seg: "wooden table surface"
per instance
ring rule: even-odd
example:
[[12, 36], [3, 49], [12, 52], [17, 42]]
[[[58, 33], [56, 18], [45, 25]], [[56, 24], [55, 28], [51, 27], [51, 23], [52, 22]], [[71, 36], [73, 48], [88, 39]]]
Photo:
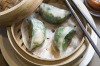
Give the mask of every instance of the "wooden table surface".
[[[100, 58], [98, 57], [96, 53], [95, 53], [91, 61], [88, 66], [100, 66]], [[4, 59], [0, 50], [0, 66], [8, 66], [8, 65]], [[95, 22], [100, 33], [100, 18], [98, 18], [94, 17]], [[97, 46], [100, 51], [100, 39], [98, 39], [98, 45]]]
[[4, 59], [2, 54], [0, 50], [0, 66], [8, 66], [8, 65]]

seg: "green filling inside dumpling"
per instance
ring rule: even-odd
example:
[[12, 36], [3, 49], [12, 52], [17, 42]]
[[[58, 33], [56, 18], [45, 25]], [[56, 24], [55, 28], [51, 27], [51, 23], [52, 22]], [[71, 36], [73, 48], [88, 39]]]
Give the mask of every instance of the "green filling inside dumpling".
[[62, 45], [64, 51], [66, 48], [67, 48], [71, 41], [73, 36], [74, 36], [75, 30], [73, 30], [69, 32], [65, 37]]
[[63, 27], [59, 27], [56, 31], [54, 37], [54, 44], [55, 46], [59, 51], [63, 51], [67, 48], [71, 41], [75, 33], [75, 27], [65, 26]]

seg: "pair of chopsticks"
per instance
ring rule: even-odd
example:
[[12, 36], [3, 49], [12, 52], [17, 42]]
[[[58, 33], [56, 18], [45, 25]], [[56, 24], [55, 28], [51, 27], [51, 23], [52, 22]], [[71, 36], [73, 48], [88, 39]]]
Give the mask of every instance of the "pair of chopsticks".
[[[95, 44], [91, 38], [89, 34], [86, 30], [84, 26], [79, 18], [77, 14], [68, 0], [65, 0], [65, 1], [71, 12], [74, 17], [77, 21], [80, 27], [89, 41], [92, 46], [99, 57], [100, 59], [100, 53]], [[87, 13], [84, 13], [84, 8], [87, 10], [86, 7], [80, 8], [82, 7], [80, 6], [79, 5], [79, 0], [72, 0], [73, 2], [73, 3], [77, 9], [85, 19], [87, 22], [91, 27], [100, 39], [100, 35], [98, 31], [91, 22], [91, 19], [93, 22], [93, 20], [88, 11], [85, 11]], [[90, 15], [88, 16], [88, 18], [86, 14]], [[77, 1], [78, 1], [78, 2], [77, 3]], [[81, 2], [81, 4], [82, 4], [82, 3]], [[82, 9], [83, 9], [83, 10], [82, 11]]]

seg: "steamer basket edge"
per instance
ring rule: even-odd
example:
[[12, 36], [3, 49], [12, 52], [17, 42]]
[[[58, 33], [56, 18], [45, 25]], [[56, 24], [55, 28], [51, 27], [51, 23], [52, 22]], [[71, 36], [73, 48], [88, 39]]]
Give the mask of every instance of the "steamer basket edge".
[[[25, 57], [23, 57], [23, 55], [20, 54], [23, 50], [20, 49], [18, 46], [18, 45], [16, 46], [16, 42], [13, 40], [14, 38], [10, 36], [10, 33], [11, 32], [10, 29], [8, 28], [7, 33], [8, 33], [8, 38], [9, 38], [10, 42], [15, 51], [18, 53], [19, 56], [22, 57], [24, 60], [27, 60], [29, 62], [33, 64], [36, 64], [36, 65], [47, 65], [45, 63], [44, 64], [42, 63], [42, 64], [40, 64], [36, 62], [29, 61], [28, 59], [25, 58]], [[88, 44], [85, 45], [85, 44], [84, 44], [81, 46], [81, 51], [82, 53], [79, 54], [79, 51], [77, 52], [78, 53], [78, 55], [75, 56], [73, 55], [74, 59], [72, 58], [73, 59], [72, 61], [70, 61], [70, 62], [66, 60], [67, 62], [63, 62], [63, 64], [66, 64], [66, 63], [70, 64], [70, 63], [75, 62], [74, 60], [75, 60], [81, 56], [82, 57], [84, 54], [87, 48], [86, 47], [88, 47]], [[12, 43], [15, 43], [15, 44], [12, 44]], [[77, 58], [74, 57], [77, 57]], [[84, 48], [82, 49], [82, 48]], [[18, 51], [18, 50], [20, 50]], [[21, 51], [19, 52], [19, 51]], [[69, 62], [69, 63], [68, 62]], [[62, 64], [62, 63], [61, 64]]]

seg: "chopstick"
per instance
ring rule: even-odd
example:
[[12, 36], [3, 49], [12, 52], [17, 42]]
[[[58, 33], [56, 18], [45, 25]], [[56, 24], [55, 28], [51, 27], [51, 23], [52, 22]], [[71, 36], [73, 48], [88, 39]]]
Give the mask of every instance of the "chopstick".
[[89, 34], [86, 30], [84, 26], [76, 13], [70, 4], [68, 0], [65, 0], [65, 1], [71, 12], [74, 17], [77, 21], [80, 27], [89, 41], [92, 46], [99, 57], [100, 59], [100, 53], [95, 44], [92, 40], [90, 36], [89, 35]]
[[[87, 14], [90, 15], [91, 14], [88, 14], [89, 13], [86, 7], [84, 5], [82, 9], [79, 4], [79, 3], [84, 4], [80, 1], [72, 0], [72, 1], [76, 7], [79, 12], [80, 12], [83, 17], [87, 22], [97, 35], [100, 39], [100, 34], [96, 27], [92, 24], [92, 20], [93, 21], [91, 18], [93, 17], [88, 17]], [[83, 10], [85, 9], [85, 11]], [[85, 13], [83, 12], [87, 12]]]

